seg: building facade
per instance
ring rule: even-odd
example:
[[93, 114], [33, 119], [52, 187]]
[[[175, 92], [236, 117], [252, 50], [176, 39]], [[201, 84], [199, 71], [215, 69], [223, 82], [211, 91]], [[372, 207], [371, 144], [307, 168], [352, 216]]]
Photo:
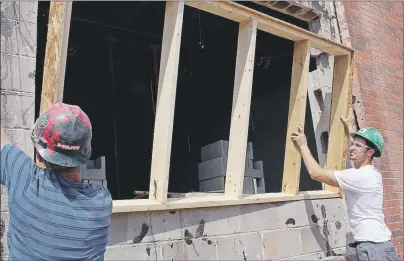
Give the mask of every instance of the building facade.
[[[106, 256], [108, 260], [272, 260], [302, 260], [339, 259], [350, 254], [346, 246], [351, 241], [344, 201], [338, 197], [328, 199], [301, 200], [278, 203], [270, 203], [216, 207], [130, 213], [114, 213]], [[402, 260], [403, 256], [403, 60], [403, 3], [397, 2], [310, 2], [294, 1], [273, 9], [285, 9], [294, 3], [321, 15], [309, 24], [312, 32], [351, 47], [355, 50], [355, 71], [353, 85], [353, 108], [357, 124], [361, 127], [370, 125], [379, 129], [386, 140], [385, 154], [374, 163], [382, 172], [385, 192], [384, 197], [385, 220], [393, 234], [392, 240]], [[38, 2], [1, 2], [1, 121], [11, 141], [20, 146], [32, 157], [34, 152], [29, 133], [35, 119], [35, 101], [41, 96], [36, 93], [35, 73], [37, 69], [37, 32]], [[332, 68], [332, 58], [315, 54], [318, 69], [309, 73], [309, 99], [312, 110], [313, 124], [317, 135], [330, 123], [317, 112], [321, 108], [315, 101], [314, 91], [320, 89], [324, 98], [331, 92]], [[1, 187], [1, 218], [5, 228], [1, 236], [3, 259], [7, 256], [6, 238], [8, 218], [7, 197], [5, 189]], [[321, 142], [316, 136], [318, 148]]]

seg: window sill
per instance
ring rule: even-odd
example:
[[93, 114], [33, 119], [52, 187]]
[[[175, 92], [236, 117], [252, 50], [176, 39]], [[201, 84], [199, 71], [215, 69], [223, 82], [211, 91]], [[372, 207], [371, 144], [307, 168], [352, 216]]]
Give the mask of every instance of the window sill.
[[301, 192], [297, 195], [294, 195], [282, 193], [271, 193], [252, 195], [244, 195], [241, 199], [237, 199], [223, 195], [191, 197], [187, 198], [167, 198], [168, 201], [165, 205], [149, 199], [139, 199], [119, 200], [115, 200], [114, 199], [112, 213], [134, 212], [147, 211], [170, 210], [207, 207], [225, 206], [236, 205], [260, 203], [293, 201], [300, 200], [307, 200], [331, 198], [337, 198], [341, 195], [337, 192], [330, 192], [322, 190], [323, 191], [313, 191]]

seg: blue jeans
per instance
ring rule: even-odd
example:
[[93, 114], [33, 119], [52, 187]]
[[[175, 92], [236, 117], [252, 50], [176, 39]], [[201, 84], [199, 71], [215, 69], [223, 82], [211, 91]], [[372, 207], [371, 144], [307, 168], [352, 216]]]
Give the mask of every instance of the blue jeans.
[[381, 242], [383, 243], [367, 242], [357, 242], [350, 246], [356, 248], [356, 257], [358, 261], [399, 261], [398, 256], [393, 245], [391, 241]]

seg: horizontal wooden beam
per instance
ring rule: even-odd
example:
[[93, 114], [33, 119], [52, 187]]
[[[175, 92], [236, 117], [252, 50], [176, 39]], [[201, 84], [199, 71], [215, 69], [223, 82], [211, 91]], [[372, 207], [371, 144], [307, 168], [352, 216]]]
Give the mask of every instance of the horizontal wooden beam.
[[159, 203], [154, 200], [146, 199], [116, 200], [113, 201], [113, 206], [112, 213], [149, 211], [169, 210], [195, 208], [210, 207], [238, 205], [262, 203], [279, 202], [302, 200], [307, 200], [335, 198], [341, 197], [338, 193], [323, 191], [310, 191], [306, 192], [301, 192], [297, 195], [286, 194], [282, 193], [272, 193], [249, 195], [244, 195], [243, 198], [239, 199], [232, 197], [222, 195], [218, 196], [207, 196], [183, 198], [169, 198], [166, 204]]
[[222, 2], [186, 1], [185, 4], [192, 7], [220, 16], [237, 22], [242, 22], [248, 20], [256, 20], [258, 24], [257, 29], [294, 41], [309, 40], [311, 47], [333, 55], [347, 55], [353, 53], [352, 49], [306, 30], [283, 21], [259, 12], [231, 1]]

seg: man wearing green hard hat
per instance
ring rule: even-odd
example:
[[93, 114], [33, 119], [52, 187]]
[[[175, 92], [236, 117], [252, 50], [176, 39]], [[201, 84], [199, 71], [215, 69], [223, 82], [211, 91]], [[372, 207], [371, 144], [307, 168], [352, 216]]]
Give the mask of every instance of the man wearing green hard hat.
[[352, 139], [349, 149], [349, 157], [355, 168], [349, 168], [341, 171], [324, 169], [314, 159], [307, 145], [307, 140], [301, 126], [297, 133], [293, 133], [291, 138], [301, 155], [305, 165], [312, 179], [336, 187], [340, 187], [343, 191], [345, 195], [350, 227], [354, 240], [349, 246], [355, 248], [357, 261], [374, 260], [380, 261], [389, 260], [399, 260], [391, 240], [391, 232], [386, 225], [384, 221], [383, 206], [383, 188], [382, 177], [379, 171], [373, 166], [372, 161], [374, 157], [381, 157], [384, 147], [384, 141], [382, 136], [378, 130], [372, 127], [365, 127], [356, 132], [350, 131], [353, 126], [349, 123], [351, 119], [347, 119], [341, 118], [342, 122], [351, 134]]

